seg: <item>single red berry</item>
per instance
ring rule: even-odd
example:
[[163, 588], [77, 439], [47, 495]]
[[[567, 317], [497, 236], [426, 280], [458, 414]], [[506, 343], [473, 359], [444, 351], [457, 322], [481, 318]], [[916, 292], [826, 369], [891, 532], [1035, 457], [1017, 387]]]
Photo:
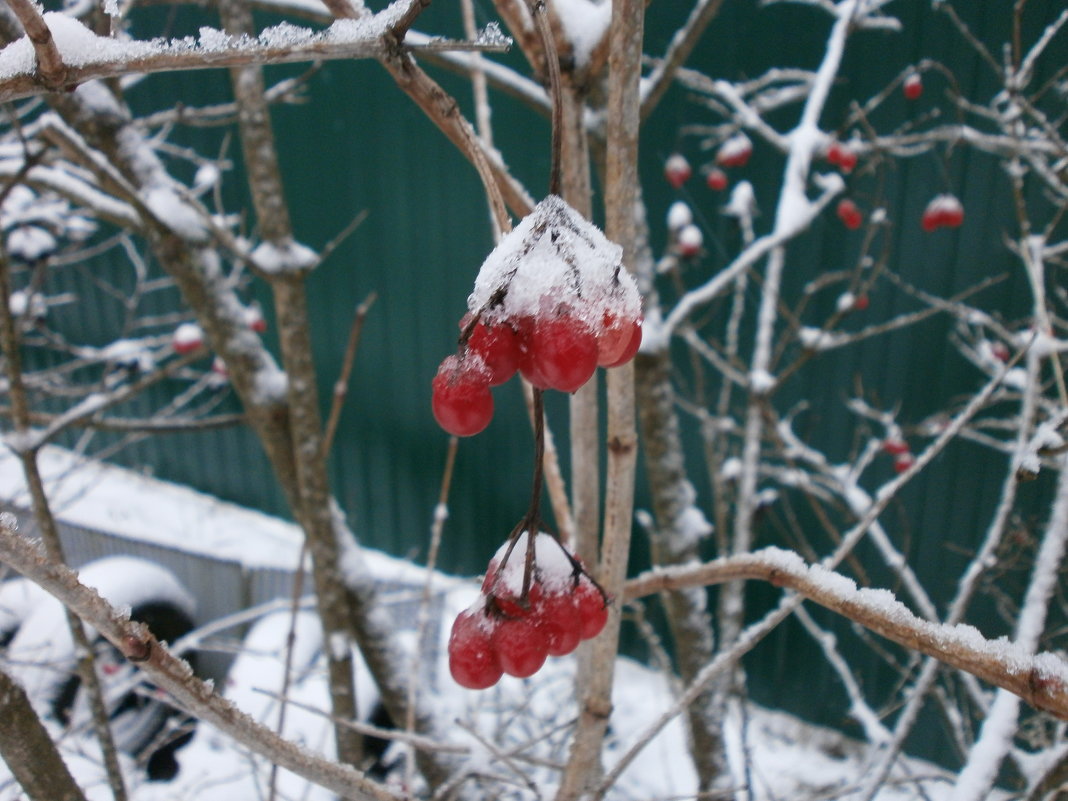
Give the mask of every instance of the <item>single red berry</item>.
[[869, 307], [870, 303], [869, 297], [865, 294], [862, 294], [857, 296], [853, 303], [852, 308], [858, 311], [864, 311]]
[[611, 363], [601, 365], [607, 368], [611, 368], [620, 366], [631, 360], [639, 350], [642, 339], [642, 320], [640, 319], [632, 323], [630, 338], [626, 347], [622, 352], [617, 360]]
[[855, 203], [850, 198], [844, 198], [839, 203], [837, 207], [837, 215], [842, 223], [847, 229], [854, 230], [858, 229], [863, 223], [863, 215]]
[[449, 667], [451, 675], [458, 684], [469, 689], [485, 689], [497, 683], [503, 674], [503, 672], [497, 652], [493, 646], [491, 634], [493, 629], [492, 621], [480, 610], [476, 612], [466, 610], [459, 614], [453, 624], [448, 645]]
[[681, 229], [677, 234], [675, 245], [678, 252], [681, 256], [688, 258], [694, 257], [701, 253], [703, 245], [703, 234], [701, 230], [697, 225], [689, 224]]
[[739, 132], [726, 140], [721, 144], [716, 156], [716, 161], [720, 166], [729, 168], [738, 167], [744, 167], [748, 162], [752, 153], [752, 141], [743, 133]]
[[492, 326], [487, 326], [480, 320], [472, 331], [467, 344], [469, 351], [481, 356], [489, 372], [489, 385], [495, 386], [505, 383], [514, 375], [518, 368], [519, 356], [519, 344], [514, 330], [506, 323], [498, 323]]
[[913, 467], [915, 460], [911, 453], [905, 453], [895, 457], [893, 464], [895, 472], [902, 473]]
[[664, 170], [665, 177], [670, 185], [675, 189], [679, 188], [688, 181], [692, 174], [692, 169], [687, 159], [680, 153], [674, 153], [665, 161]]
[[267, 329], [267, 322], [263, 315], [262, 310], [258, 304], [254, 303], [244, 309], [244, 315], [245, 324], [252, 330], [258, 333], [264, 333]]
[[940, 227], [957, 227], [962, 224], [964, 216], [963, 204], [953, 194], [945, 193], [932, 198], [926, 206], [921, 219], [921, 225], [924, 231], [931, 232]]
[[584, 574], [575, 590], [573, 597], [581, 623], [581, 636], [583, 640], [591, 639], [599, 634], [606, 625], [608, 613], [606, 600], [600, 589]]
[[178, 354], [183, 355], [197, 351], [203, 346], [203, 332], [199, 326], [194, 323], [183, 323], [176, 328], [172, 336], [172, 348]]
[[841, 153], [839, 156], [838, 165], [842, 172], [847, 174], [852, 172], [858, 162], [858, 155], [852, 148], [843, 145]]
[[524, 342], [525, 348], [521, 352], [519, 368], [523, 375], [535, 386], [554, 389], [565, 392], [574, 392], [586, 383], [596, 370], [598, 358], [597, 337], [591, 328], [579, 318], [565, 311], [538, 319]]
[[723, 170], [718, 167], [712, 167], [707, 171], [706, 178], [706, 185], [711, 189], [715, 191], [724, 191], [728, 186], [729, 182], [727, 174]]
[[1002, 362], [1008, 362], [1011, 356], [1010, 349], [1002, 342], [998, 341], [991, 344], [991, 352], [995, 358]]
[[911, 72], [905, 79], [903, 85], [903, 93], [906, 99], [911, 100], [916, 100], [923, 94], [923, 85], [921, 75], [916, 72]]
[[826, 158], [829, 163], [836, 166], [840, 165], [840, 160], [842, 156], [842, 146], [838, 141], [833, 141], [828, 147], [826, 153]]
[[491, 636], [491, 643], [498, 656], [503, 672], [516, 677], [523, 678], [533, 675], [543, 666], [548, 654], [548, 646], [545, 632], [540, 629], [530, 617], [522, 618], [503, 618], [497, 621]]
[[543, 632], [546, 638], [547, 651], [550, 656], [564, 656], [574, 651], [582, 638], [582, 621], [573, 597], [569, 592], [546, 594], [535, 611], [535, 623]]
[[889, 437], [883, 441], [882, 446], [883, 451], [891, 455], [899, 457], [910, 453], [910, 447], [906, 441], [897, 437]]
[[435, 419], [444, 430], [456, 436], [472, 436], [484, 430], [492, 419], [494, 407], [489, 387], [489, 372], [479, 356], [469, 355], [462, 357], [453, 354], [443, 361], [432, 383], [432, 408]]

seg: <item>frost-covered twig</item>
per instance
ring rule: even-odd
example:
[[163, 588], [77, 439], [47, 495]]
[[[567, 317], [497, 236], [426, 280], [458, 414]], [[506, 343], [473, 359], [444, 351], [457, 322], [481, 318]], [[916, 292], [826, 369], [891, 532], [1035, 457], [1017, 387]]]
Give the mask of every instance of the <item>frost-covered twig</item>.
[[795, 553], [772, 547], [747, 554], [726, 557], [696, 566], [654, 570], [627, 581], [627, 600], [664, 590], [688, 586], [706, 586], [739, 579], [760, 579], [777, 586], [786, 587], [908, 648], [934, 657], [945, 663], [973, 674], [1018, 696], [1033, 706], [1068, 720], [1068, 666], [1061, 657], [1050, 653], [1035, 654], [1005, 639], [987, 640], [973, 626], [940, 624], [918, 618], [887, 590], [859, 589], [853, 581], [820, 565], [808, 565]]
[[351, 767], [326, 759], [282, 738], [235, 707], [226, 699], [216, 694], [212, 686], [196, 677], [187, 663], [173, 656], [143, 625], [130, 621], [128, 616], [115, 609], [94, 590], [80, 583], [76, 573], [47, 559], [35, 544], [0, 523], [0, 559], [43, 588], [115, 646], [127, 658], [136, 660], [140, 669], [156, 685], [170, 694], [179, 705], [267, 759], [342, 796], [373, 801], [399, 801], [399, 797]]

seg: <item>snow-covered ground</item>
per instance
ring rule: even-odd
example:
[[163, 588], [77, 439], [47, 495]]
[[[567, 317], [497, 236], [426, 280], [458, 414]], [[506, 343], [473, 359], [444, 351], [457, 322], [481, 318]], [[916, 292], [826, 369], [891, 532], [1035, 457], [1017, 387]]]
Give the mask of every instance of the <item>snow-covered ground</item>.
[[[432, 589], [434, 636], [420, 639], [412, 630], [400, 632], [418, 690], [447, 726], [449, 745], [462, 749], [465, 765], [501, 779], [491, 794], [498, 798], [550, 798], [567, 754], [567, 725], [577, 714], [571, 691], [575, 658], [552, 659], [533, 679], [507, 678], [488, 691], [462, 690], [451, 681], [444, 658], [450, 621], [478, 595], [478, 583], [435, 573], [373, 551], [364, 551], [369, 570], [393, 588], [406, 585], [412, 598], [420, 597], [428, 581]], [[300, 551], [300, 532], [289, 523], [117, 467], [81, 460], [68, 452], [52, 447], [42, 450], [41, 465], [60, 522], [82, 529], [101, 530], [133, 544], [147, 540], [178, 559], [193, 556], [240, 563], [247, 569], [293, 569]], [[293, 615], [277, 606], [264, 611], [245, 636], [242, 650], [219, 691], [262, 721], [277, 726], [286, 638], [292, 624], [296, 634], [284, 734], [312, 749], [330, 754], [330, 723], [320, 711], [328, 707], [321, 639], [316, 618], [309, 610]], [[850, 798], [850, 789], [864, 777], [867, 746], [784, 714], [747, 706], [745, 750], [751, 799]], [[132, 799], [252, 799], [265, 797], [271, 767], [203, 723], [177, 755], [178, 775], [170, 782], [146, 782], [130, 769]], [[694, 798], [695, 782], [682, 721], [675, 717], [639, 752], [608, 797], [620, 799]], [[609, 770], [673, 703], [675, 687], [663, 675], [622, 657], [617, 666], [613, 716], [603, 761]], [[151, 582], [133, 582], [115, 560], [85, 567], [83, 577], [122, 605], [137, 606], [137, 591], [150, 596], [164, 591], [175, 604], [190, 608], [203, 598], [188, 597], [162, 573]], [[933, 764], [902, 760], [878, 798], [884, 801], [948, 797], [952, 776]], [[49, 720], [73, 771], [91, 799], [111, 798], [92, 737]], [[47, 606], [35, 590], [9, 581], [0, 592], [0, 631], [37, 614]], [[0, 505], [25, 506], [25, 491], [17, 460], [0, 454]], [[377, 766], [397, 789], [411, 786], [404, 748], [393, 745]], [[329, 795], [282, 771], [278, 779], [278, 798], [328, 799]], [[361, 713], [369, 717], [376, 707], [376, 691], [362, 669], [357, 679]], [[20, 666], [23, 683], [39, 701], [55, 682], [35, 680], [34, 667]], [[0, 771], [0, 801], [21, 798], [16, 785]], [[45, 624], [34, 624], [40, 631], [20, 637], [40, 648]], [[8, 649], [0, 654], [7, 664], [22, 657]], [[51, 609], [52, 629], [59, 630], [62, 616]]]

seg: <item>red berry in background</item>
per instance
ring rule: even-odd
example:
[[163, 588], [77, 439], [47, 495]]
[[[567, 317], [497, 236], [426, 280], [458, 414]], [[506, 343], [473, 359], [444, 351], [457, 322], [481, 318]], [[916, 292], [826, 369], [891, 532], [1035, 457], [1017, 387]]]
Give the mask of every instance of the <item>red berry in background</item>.
[[706, 185], [711, 189], [715, 191], [724, 191], [728, 186], [729, 182], [727, 174], [723, 170], [718, 167], [713, 167], [707, 171], [706, 178]]
[[1011, 355], [1009, 348], [1002, 342], [998, 341], [991, 344], [991, 352], [995, 358], [1002, 362], [1009, 362]]
[[503, 670], [491, 640], [492, 625], [481, 611], [474, 612], [467, 610], [458, 615], [452, 627], [448, 644], [449, 669], [452, 676], [457, 683], [468, 689], [485, 689], [497, 683], [503, 675]]
[[682, 257], [690, 258], [700, 254], [703, 246], [703, 234], [700, 228], [692, 223], [680, 229], [676, 237], [675, 248]]
[[747, 164], [752, 153], [752, 141], [743, 133], [739, 132], [726, 140], [721, 144], [716, 156], [716, 162], [722, 167], [743, 167]]
[[906, 99], [911, 100], [916, 100], [923, 94], [923, 85], [921, 75], [916, 72], [911, 72], [905, 79], [903, 85], [903, 93]]
[[869, 307], [870, 303], [869, 297], [865, 294], [862, 294], [857, 296], [853, 303], [852, 308], [858, 311], [864, 311]]
[[262, 310], [257, 303], [254, 303], [244, 309], [244, 316], [245, 324], [252, 330], [258, 333], [264, 333], [267, 329], [267, 323], [263, 315]]
[[915, 460], [911, 453], [905, 453], [895, 457], [893, 464], [895, 472], [899, 473], [903, 473], [913, 466]]
[[621, 353], [618, 359], [614, 362], [602, 365], [603, 367], [610, 368], [621, 366], [631, 360], [639, 350], [642, 339], [642, 322], [640, 319], [632, 324], [630, 338], [626, 347]]
[[529, 677], [538, 671], [543, 665], [548, 655], [548, 645], [546, 635], [530, 617], [522, 618], [503, 618], [497, 621], [491, 635], [492, 646], [496, 652], [503, 672], [519, 678]]
[[664, 174], [667, 181], [673, 188], [678, 189], [689, 180], [692, 174], [692, 169], [687, 159], [681, 153], [674, 153], [665, 161], [664, 170]]
[[906, 441], [897, 437], [889, 437], [883, 441], [882, 446], [883, 451], [891, 455], [899, 457], [910, 453], [910, 447]]
[[931, 232], [940, 227], [958, 227], [962, 224], [964, 216], [963, 204], [953, 194], [945, 193], [932, 198], [926, 206], [921, 219], [921, 225], [924, 231]]
[[489, 386], [497, 386], [509, 380], [517, 372], [520, 352], [519, 345], [514, 329], [504, 323], [498, 323], [492, 326], [487, 326], [480, 320], [472, 331], [467, 343], [468, 350], [481, 357], [489, 371]]
[[591, 639], [599, 634], [603, 629], [607, 621], [608, 611], [604, 596], [599, 588], [590, 581], [587, 577], [583, 576], [573, 594], [574, 601], [581, 624], [581, 636], [583, 640]]
[[432, 408], [435, 419], [444, 430], [456, 436], [471, 436], [480, 432], [487, 427], [493, 416], [493, 401], [489, 386], [489, 372], [479, 356], [468, 355], [463, 357], [452, 354], [443, 361], [432, 383]]
[[847, 229], [854, 230], [858, 229], [863, 223], [863, 216], [859, 209], [851, 199], [845, 198], [838, 203], [836, 211], [838, 217], [842, 223]]
[[565, 392], [574, 392], [586, 383], [596, 370], [598, 358], [597, 337], [591, 328], [580, 318], [565, 311], [537, 319], [532, 330], [522, 343], [525, 347], [520, 359], [520, 370], [531, 383], [541, 388], [550, 388]]
[[202, 329], [194, 323], [183, 323], [176, 328], [172, 336], [172, 348], [178, 354], [183, 355], [194, 352], [202, 347], [204, 337]]
[[849, 146], [834, 140], [828, 147], [826, 155], [827, 161], [832, 164], [839, 167], [845, 173], [849, 173], [854, 169], [858, 161], [858, 157], [856, 151]]

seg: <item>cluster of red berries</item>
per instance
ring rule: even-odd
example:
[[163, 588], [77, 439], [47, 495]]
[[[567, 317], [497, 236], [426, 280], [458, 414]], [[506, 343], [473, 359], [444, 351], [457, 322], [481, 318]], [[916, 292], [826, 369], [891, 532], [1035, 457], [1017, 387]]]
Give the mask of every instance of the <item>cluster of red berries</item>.
[[838, 167], [842, 172], [848, 174], [855, 168], [858, 162], [858, 155], [855, 149], [849, 145], [834, 140], [828, 147], [826, 153], [826, 159], [831, 164]]
[[905, 472], [914, 464], [915, 460], [908, 442], [896, 435], [893, 435], [882, 441], [882, 450], [893, 458], [893, 466], [895, 471], [899, 473]]
[[963, 206], [958, 198], [952, 194], [946, 193], [935, 196], [929, 201], [922, 215], [921, 224], [924, 231], [930, 232], [942, 227], [958, 227], [962, 224], [964, 216]]
[[850, 230], [857, 230], [863, 223], [863, 215], [859, 208], [854, 201], [848, 198], [844, 198], [838, 204], [836, 210], [836, 214], [843, 225]]
[[456, 683], [470, 689], [485, 689], [497, 683], [504, 674], [524, 678], [535, 674], [550, 656], [564, 656], [574, 651], [582, 640], [591, 639], [601, 632], [607, 620], [607, 599], [600, 587], [587, 575], [580, 562], [549, 534], [540, 531], [535, 537], [527, 589], [523, 591], [526, 560], [520, 557], [527, 551], [527, 532], [523, 532], [514, 543], [506, 543], [490, 562], [478, 600], [454, 620], [448, 644], [449, 670]]
[[[723, 142], [717, 151], [714, 163], [707, 165], [702, 169], [707, 187], [712, 190], [718, 192], [725, 190], [729, 185], [729, 178], [724, 168], [739, 168], [747, 165], [752, 153], [752, 141], [743, 133], [737, 133]], [[674, 189], [679, 189], [693, 176], [693, 169], [684, 155], [676, 152], [670, 155], [664, 163], [664, 177]]]
[[622, 268], [622, 250], [607, 240], [600, 231], [560, 199], [550, 195], [504, 239], [484, 262], [468, 302], [469, 312], [462, 321], [458, 351], [443, 360], [432, 382], [432, 407], [435, 418], [446, 431], [457, 436], [471, 436], [483, 430], [493, 417], [493, 399], [489, 389], [507, 381], [518, 372], [536, 388], [573, 392], [585, 384], [599, 367], [619, 367], [633, 358], [642, 341], [641, 301], [634, 279]]

